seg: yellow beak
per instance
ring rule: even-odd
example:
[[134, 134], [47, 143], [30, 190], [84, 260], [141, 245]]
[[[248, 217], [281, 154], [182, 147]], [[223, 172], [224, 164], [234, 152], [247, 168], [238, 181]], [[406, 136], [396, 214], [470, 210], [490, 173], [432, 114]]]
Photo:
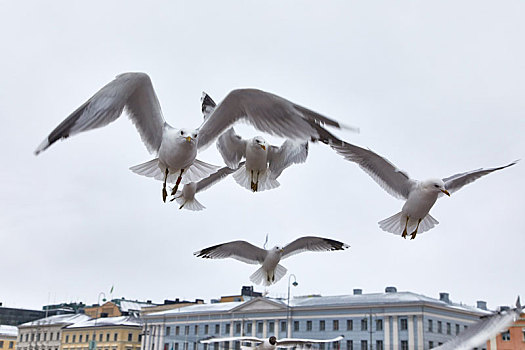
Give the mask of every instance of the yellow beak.
[[446, 190], [441, 190], [442, 192], [448, 196], [450, 196], [450, 193]]
[[266, 150], [266, 147], [264, 145], [260, 145], [263, 150]]
[[189, 136], [187, 136], [186, 139], [188, 142], [191, 142], [192, 138]]

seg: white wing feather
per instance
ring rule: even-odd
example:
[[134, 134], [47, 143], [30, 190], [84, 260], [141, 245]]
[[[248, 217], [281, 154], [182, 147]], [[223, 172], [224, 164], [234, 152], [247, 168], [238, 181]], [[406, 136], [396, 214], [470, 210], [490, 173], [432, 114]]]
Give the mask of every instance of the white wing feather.
[[249, 264], [262, 264], [267, 256], [267, 251], [251, 244], [245, 241], [234, 241], [217, 245], [193, 253], [198, 257], [216, 259], [232, 258]]
[[230, 128], [219, 137], [217, 141], [217, 147], [224, 161], [228, 167], [233, 168], [238, 168], [240, 160], [245, 157], [247, 141], [238, 136], [233, 128]]
[[281, 175], [282, 171], [291, 165], [305, 162], [308, 155], [308, 142], [301, 143], [297, 143], [287, 139], [279, 148], [272, 146], [269, 149], [268, 156], [269, 168], [271, 171], [271, 175], [275, 180]]
[[310, 236], [302, 237], [290, 243], [283, 248], [283, 253], [281, 259], [306, 251], [324, 251], [343, 250], [350, 247], [347, 244], [334, 240], [326, 238]]

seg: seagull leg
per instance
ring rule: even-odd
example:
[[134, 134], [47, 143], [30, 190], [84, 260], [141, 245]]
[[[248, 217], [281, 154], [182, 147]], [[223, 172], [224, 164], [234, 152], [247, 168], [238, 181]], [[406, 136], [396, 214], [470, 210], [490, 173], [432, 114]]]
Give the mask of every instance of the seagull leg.
[[407, 217], [405, 225], [405, 227], [401, 236], [405, 239], [406, 239], [407, 233], [407, 229], [409, 218], [410, 217]]
[[181, 169], [180, 173], [176, 181], [175, 185], [172, 190], [171, 193], [171, 195], [175, 195], [178, 189], [178, 187], [182, 179], [182, 175], [185, 169]]
[[186, 203], [186, 200], [179, 208], [179, 210], [183, 208]]
[[415, 239], [418, 229], [420, 223], [422, 219], [419, 219], [415, 231], [412, 232], [411, 237], [410, 239], [413, 240], [411, 239]]
[[167, 194], [166, 185], [167, 179], [169, 172], [168, 168], [166, 168], [165, 173], [163, 185], [162, 194], [162, 198], [164, 203], [166, 202]]
[[253, 170], [251, 170], [251, 188], [253, 192], [257, 192], [258, 188], [258, 176], [259, 172], [257, 170], [256, 176], [257, 174], [257, 178], [255, 181], [254, 177]]

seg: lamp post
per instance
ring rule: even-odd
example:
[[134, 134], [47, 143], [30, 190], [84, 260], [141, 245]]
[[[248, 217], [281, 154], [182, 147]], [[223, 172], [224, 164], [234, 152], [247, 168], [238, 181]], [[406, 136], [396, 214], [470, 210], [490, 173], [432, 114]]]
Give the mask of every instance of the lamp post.
[[293, 273], [289, 275], [288, 284], [288, 288], [287, 307], [287, 330], [288, 328], [287, 337], [291, 339], [292, 329], [291, 318], [290, 299], [290, 284], [292, 276], [295, 281], [291, 284], [295, 287], [298, 286], [298, 282], [296, 281], [296, 277]]
[[106, 297], [104, 292], [100, 292], [97, 299], [98, 303], [97, 311], [96, 314], [92, 340], [90, 342], [89, 346], [89, 350], [96, 350], [97, 345], [96, 338], [96, 327], [97, 321], [99, 314], [99, 308], [101, 307], [100, 302], [100, 297], [103, 296], [103, 297], [102, 301], [106, 302]]

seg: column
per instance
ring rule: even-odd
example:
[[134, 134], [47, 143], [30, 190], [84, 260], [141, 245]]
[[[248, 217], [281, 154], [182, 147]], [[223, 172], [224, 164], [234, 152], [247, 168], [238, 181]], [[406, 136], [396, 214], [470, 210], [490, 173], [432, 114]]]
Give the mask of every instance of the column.
[[263, 323], [263, 338], [266, 338], [267, 336], [268, 327], [267, 320], [264, 320]]
[[424, 344], [423, 325], [423, 317], [422, 315], [418, 315], [417, 318], [417, 332], [418, 344], [417, 348], [420, 349], [424, 349]]
[[414, 339], [415, 334], [414, 331], [414, 327], [413, 316], [408, 315], [410, 316], [407, 317], [408, 325], [408, 344], [409, 350], [414, 350], [415, 338]]
[[385, 316], [384, 319], [384, 349], [386, 350], [390, 350], [390, 316]]
[[398, 334], [398, 318], [397, 316], [393, 316], [393, 320], [392, 335], [393, 346], [392, 349], [394, 350], [398, 350], [399, 345]]
[[490, 346], [489, 350], [497, 350], [497, 345], [496, 338], [494, 337], [490, 339], [490, 341], [489, 346]]
[[279, 338], [279, 337], [280, 323], [279, 323], [280, 321], [276, 319], [274, 322], [274, 335], [278, 340]]

